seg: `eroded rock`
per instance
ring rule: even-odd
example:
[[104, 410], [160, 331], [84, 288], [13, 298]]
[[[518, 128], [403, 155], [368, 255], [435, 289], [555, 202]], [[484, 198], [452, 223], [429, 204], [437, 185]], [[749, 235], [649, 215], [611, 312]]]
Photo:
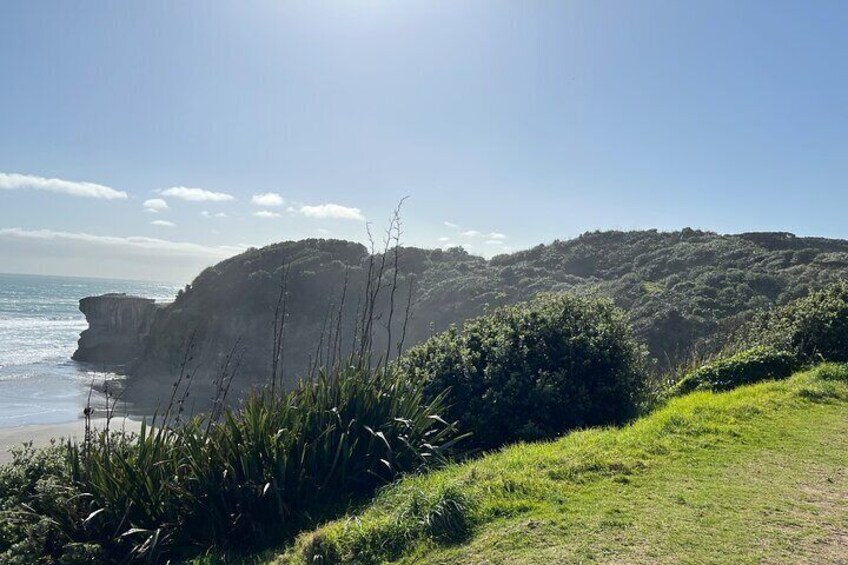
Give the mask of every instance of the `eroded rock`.
[[81, 333], [77, 349], [73, 356], [74, 360], [113, 365], [125, 365], [136, 359], [141, 353], [143, 341], [148, 334], [159, 307], [153, 299], [121, 294], [106, 294], [99, 296], [87, 297], [80, 300], [79, 308], [85, 315], [90, 328]]

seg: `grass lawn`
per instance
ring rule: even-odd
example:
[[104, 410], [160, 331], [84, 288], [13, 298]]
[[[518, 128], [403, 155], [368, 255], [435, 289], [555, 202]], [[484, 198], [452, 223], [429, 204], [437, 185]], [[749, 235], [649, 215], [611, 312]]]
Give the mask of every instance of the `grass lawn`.
[[268, 561], [284, 564], [319, 563], [543, 564], [559, 563], [848, 563], [848, 368], [828, 364], [783, 381], [753, 385], [722, 394], [696, 393], [676, 400], [627, 428], [581, 431], [554, 442], [518, 445], [477, 460], [406, 480], [383, 490], [371, 504], [352, 515], [300, 536], [293, 547]]

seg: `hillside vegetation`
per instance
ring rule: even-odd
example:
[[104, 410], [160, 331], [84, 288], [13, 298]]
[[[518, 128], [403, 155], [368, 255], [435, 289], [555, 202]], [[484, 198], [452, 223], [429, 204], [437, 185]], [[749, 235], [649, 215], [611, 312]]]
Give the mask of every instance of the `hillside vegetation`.
[[492, 314], [467, 321], [461, 329], [453, 328], [412, 349], [402, 360], [401, 367], [408, 380], [424, 383], [424, 396], [434, 398], [448, 390], [448, 399], [443, 416], [471, 434], [463, 444], [465, 448], [491, 449], [516, 441], [555, 437], [571, 429], [627, 422], [637, 414], [646, 389], [646, 375], [643, 351], [634, 340], [624, 313], [606, 300], [560, 295], [541, 295], [528, 303], [498, 309]]
[[[134, 383], [171, 382], [190, 337], [197, 334], [201, 345], [194, 354], [197, 375], [213, 374], [225, 353], [237, 342], [247, 347], [236, 386], [269, 381], [267, 361], [273, 346], [273, 317], [283, 281], [287, 297], [286, 355], [282, 361], [289, 386], [325, 356], [330, 334], [348, 353], [354, 346], [362, 295], [379, 270], [385, 285], [375, 298], [374, 352], [389, 356], [469, 318], [491, 311], [496, 307], [528, 300], [540, 292], [595, 293], [609, 297], [631, 317], [636, 338], [645, 345], [658, 370], [674, 366], [696, 350], [700, 353], [718, 350], [724, 337], [759, 310], [786, 303], [848, 276], [848, 241], [797, 237], [787, 233], [758, 233], [726, 235], [687, 229], [680, 231], [595, 232], [487, 260], [457, 248], [443, 251], [400, 247], [396, 259], [391, 248], [384, 263], [360, 244], [331, 240], [286, 242], [248, 251], [203, 271], [175, 302], [157, 316], [141, 360], [133, 369]], [[412, 318], [402, 315], [409, 303]], [[396, 315], [389, 321], [391, 304]]]
[[273, 562], [280, 564], [349, 563], [512, 563], [684, 563], [842, 562], [848, 559], [844, 536], [848, 521], [848, 369], [843, 365], [823, 365], [783, 381], [752, 385], [724, 393], [701, 392], [673, 400], [665, 407], [625, 428], [580, 431], [554, 442], [517, 445], [483, 458], [403, 481], [381, 492], [374, 502], [353, 514], [300, 536], [294, 548]]

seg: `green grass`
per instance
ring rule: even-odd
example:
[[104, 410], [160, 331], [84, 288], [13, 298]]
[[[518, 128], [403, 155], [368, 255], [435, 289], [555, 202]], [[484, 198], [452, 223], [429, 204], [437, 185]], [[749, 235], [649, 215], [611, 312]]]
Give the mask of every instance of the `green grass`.
[[839, 562], [848, 560], [848, 375], [846, 366], [824, 365], [782, 381], [757, 384], [725, 393], [700, 392], [670, 401], [668, 405], [624, 428], [579, 431], [554, 442], [517, 445], [480, 459], [404, 480], [383, 490], [373, 502], [354, 514], [304, 534], [285, 553], [266, 560], [282, 564], [348, 563], [517, 564], [532, 563], [757, 563]]

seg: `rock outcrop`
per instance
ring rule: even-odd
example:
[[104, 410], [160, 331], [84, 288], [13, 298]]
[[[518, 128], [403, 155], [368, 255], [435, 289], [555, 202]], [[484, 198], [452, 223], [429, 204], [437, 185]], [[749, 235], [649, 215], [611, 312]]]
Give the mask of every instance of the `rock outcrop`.
[[127, 365], [136, 359], [142, 351], [142, 344], [148, 333], [159, 308], [153, 299], [119, 294], [107, 294], [100, 296], [87, 297], [80, 300], [79, 308], [85, 315], [90, 328], [81, 333], [77, 349], [72, 358], [79, 361], [105, 364], [110, 366]]

